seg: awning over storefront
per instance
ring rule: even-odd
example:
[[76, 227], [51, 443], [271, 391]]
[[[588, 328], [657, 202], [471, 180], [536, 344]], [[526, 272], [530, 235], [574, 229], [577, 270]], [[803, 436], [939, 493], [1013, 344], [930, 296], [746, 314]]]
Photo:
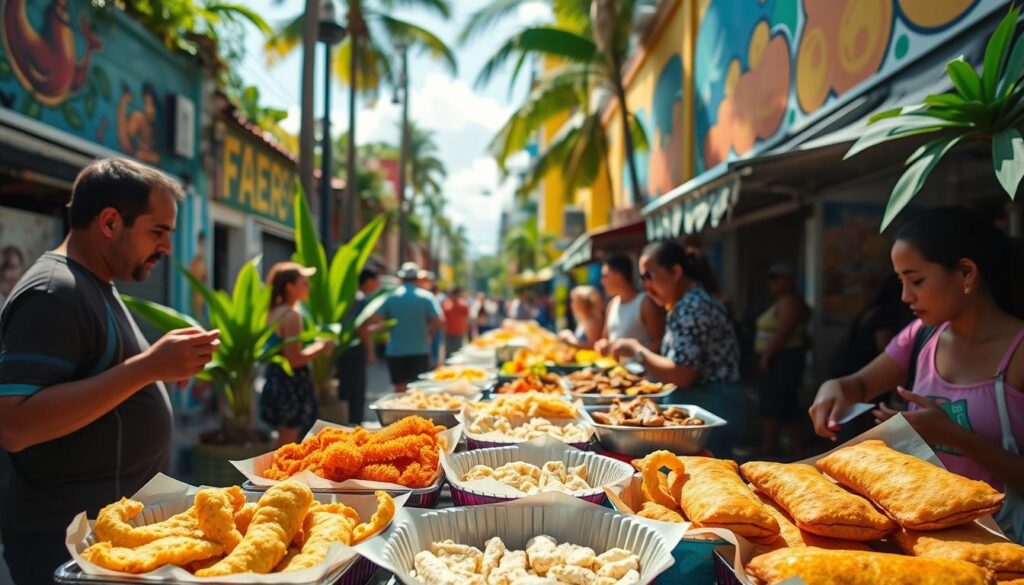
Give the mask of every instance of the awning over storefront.
[[549, 281], [553, 279], [555, 275], [554, 271], [550, 268], [545, 268], [538, 271], [526, 270], [518, 274], [512, 276], [509, 280], [510, 284], [515, 287], [529, 286]]
[[739, 200], [740, 176], [723, 165], [718, 169], [710, 171], [684, 184], [650, 204], [643, 210], [648, 241], [655, 241], [678, 238], [685, 235], [698, 233], [707, 227], [717, 228]]
[[[947, 62], [962, 55], [970, 64], [982, 62], [987, 34], [973, 33], [961, 41], [939, 49], [894, 77], [851, 99], [825, 115], [801, 127], [791, 128], [789, 134], [775, 140], [757, 155], [724, 163], [683, 184], [643, 208], [649, 241], [678, 238], [720, 225], [727, 217], [732, 220], [770, 208], [797, 208], [803, 196], [812, 195], [827, 186], [887, 169], [898, 170], [915, 146], [932, 137], [925, 135], [881, 144], [847, 160], [842, 159], [848, 149], [866, 130], [868, 119], [875, 113], [899, 107], [923, 103], [928, 95], [950, 91], [952, 87], [946, 72]], [[741, 182], [744, 195], [743, 205], [738, 205]]]
[[645, 233], [645, 224], [642, 220], [623, 225], [593, 230], [578, 237], [566, 250], [554, 264], [555, 269], [562, 272], [567, 272], [577, 267], [591, 262], [600, 260], [603, 254], [622, 252], [637, 252], [646, 242]]

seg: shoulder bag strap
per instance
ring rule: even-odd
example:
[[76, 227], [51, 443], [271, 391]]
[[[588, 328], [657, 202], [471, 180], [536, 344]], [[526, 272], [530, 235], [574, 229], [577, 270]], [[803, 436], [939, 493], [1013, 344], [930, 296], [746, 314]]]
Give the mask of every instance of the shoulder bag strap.
[[914, 343], [910, 361], [908, 365], [908, 373], [907, 382], [905, 388], [909, 391], [913, 391], [915, 383], [919, 357], [924, 347], [928, 341], [934, 334], [937, 329], [936, 327], [922, 325], [915, 334], [914, 339]]

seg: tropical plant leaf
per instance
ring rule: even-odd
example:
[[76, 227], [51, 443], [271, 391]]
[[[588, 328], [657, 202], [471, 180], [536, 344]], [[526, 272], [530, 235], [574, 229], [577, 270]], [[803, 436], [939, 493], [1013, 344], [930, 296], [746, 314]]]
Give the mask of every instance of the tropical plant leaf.
[[1012, 7], [1000, 22], [988, 40], [984, 56], [981, 80], [983, 100], [987, 102], [995, 98], [998, 83], [1002, 75], [1003, 66], [1006, 61], [1007, 54], [1010, 49], [1017, 21], [1020, 14], [1018, 9]]
[[992, 155], [995, 174], [999, 182], [1013, 201], [1024, 173], [1024, 138], [1017, 129], [1010, 127], [995, 133], [992, 140]]
[[463, 45], [477, 37], [491, 30], [498, 22], [514, 15], [519, 10], [522, 0], [493, 0], [470, 15], [458, 37], [458, 43]]
[[868, 118], [867, 124], [870, 125], [885, 119], [896, 117], [904, 113], [904, 108], [902, 107], [895, 108], [876, 113]]
[[[962, 96], [952, 93], [944, 93], [942, 94], [935, 94], [925, 97], [924, 102], [925, 106], [938, 107], [954, 107], [961, 106], [968, 102]], [[894, 110], [889, 110], [889, 112], [895, 111], [899, 114], [902, 108], [897, 108]]]
[[413, 23], [380, 12], [379, 18], [382, 25], [388, 32], [391, 39], [402, 39], [409, 43], [411, 47], [425, 51], [435, 59], [442, 61], [451, 74], [456, 74], [458, 69], [456, 57], [451, 49], [438, 37], [430, 31]]
[[233, 329], [230, 325], [231, 321], [230, 298], [221, 291], [214, 291], [188, 271], [185, 267], [178, 265], [177, 269], [188, 281], [193, 291], [201, 295], [209, 310], [211, 325], [221, 330], [221, 343], [233, 343]]
[[935, 132], [946, 129], [966, 126], [964, 123], [946, 120], [926, 115], [903, 115], [896, 117], [886, 118], [866, 128], [865, 132], [851, 147], [844, 156], [844, 160], [856, 155], [867, 149], [888, 141], [923, 134]]
[[300, 184], [296, 181], [296, 192], [294, 202], [294, 214], [296, 225], [296, 257], [299, 263], [305, 266], [316, 268], [316, 273], [310, 279], [310, 292], [308, 304], [314, 319], [318, 321], [326, 321], [325, 316], [330, 313], [330, 302], [328, 286], [328, 269], [325, 251], [319, 239], [317, 229], [307, 200]]
[[909, 164], [893, 189], [882, 221], [881, 230], [885, 230], [893, 220], [910, 202], [920, 190], [929, 175], [944, 155], [964, 137], [954, 136], [932, 140], [921, 147], [911, 156]]
[[212, 14], [223, 15], [236, 16], [252, 24], [265, 36], [273, 34], [271, 27], [266, 22], [256, 11], [244, 5], [235, 3], [214, 3], [206, 6], [206, 10]]
[[193, 327], [203, 329], [202, 325], [190, 316], [153, 302], [144, 299], [122, 294], [121, 298], [124, 303], [132, 312], [164, 333], [177, 329], [181, 329]]
[[1004, 97], [1008, 95], [1013, 87], [1019, 82], [1024, 74], [1024, 35], [1018, 37], [1011, 51], [997, 87], [997, 96]]
[[947, 71], [956, 89], [965, 100], [970, 101], [976, 100], [981, 101], [983, 98], [981, 85], [981, 81], [974, 69], [962, 57], [947, 63]]

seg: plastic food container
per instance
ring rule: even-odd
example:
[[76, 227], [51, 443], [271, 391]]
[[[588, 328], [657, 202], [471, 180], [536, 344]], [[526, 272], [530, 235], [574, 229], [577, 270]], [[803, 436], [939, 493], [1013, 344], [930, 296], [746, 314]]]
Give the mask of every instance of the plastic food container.
[[[418, 409], [410, 406], [396, 407], [385, 405], [389, 401], [402, 398], [405, 394], [399, 393], [394, 393], [385, 395], [370, 405], [370, 409], [375, 412], [382, 426], [386, 426], [408, 416], [419, 416], [430, 420], [439, 425], [451, 428], [459, 424], [455, 417], [462, 409]], [[477, 393], [464, 398], [468, 402], [474, 402], [480, 400], [482, 394]]]
[[587, 468], [587, 481], [591, 489], [575, 492], [570, 495], [594, 504], [603, 504], [607, 498], [604, 488], [618, 486], [631, 480], [633, 470], [630, 464], [572, 447], [546, 436], [519, 445], [470, 451], [442, 456], [442, 462], [451, 490], [453, 501], [456, 506], [467, 506], [497, 503], [521, 499], [528, 495], [496, 481], [462, 481], [465, 474], [476, 465], [485, 465], [494, 469], [511, 462], [524, 462], [540, 467], [550, 461], [562, 461], [567, 468], [585, 464]]
[[658, 427], [613, 426], [598, 423], [591, 416], [591, 412], [607, 410], [608, 406], [588, 406], [584, 408], [583, 417], [595, 430], [597, 437], [603, 448], [614, 453], [631, 456], [642, 457], [655, 450], [667, 450], [678, 455], [694, 455], [702, 452], [713, 428], [727, 425], [726, 420], [696, 405], [677, 404], [664, 407], [674, 406], [685, 410], [688, 414], [703, 419], [706, 424], [698, 426]]
[[433, 511], [404, 509], [395, 519], [387, 531], [357, 546], [356, 550], [376, 564], [395, 574], [399, 581], [408, 585], [423, 583], [412, 575], [415, 554], [430, 549], [431, 544], [448, 539], [483, 550], [488, 539], [498, 535], [510, 550], [525, 550], [528, 540], [539, 535], [549, 535], [559, 543], [569, 543], [589, 547], [599, 554], [616, 547], [624, 548], [639, 556], [640, 583], [649, 583], [673, 563], [671, 552], [685, 530], [684, 526], [661, 523], [649, 523], [564, 494], [548, 493], [501, 504], [473, 506]]

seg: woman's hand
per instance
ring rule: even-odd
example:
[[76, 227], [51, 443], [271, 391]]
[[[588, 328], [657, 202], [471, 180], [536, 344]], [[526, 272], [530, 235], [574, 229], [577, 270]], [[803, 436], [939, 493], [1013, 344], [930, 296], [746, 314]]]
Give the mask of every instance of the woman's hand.
[[573, 345], [577, 345], [577, 339], [573, 332], [568, 330], [562, 330], [558, 335], [558, 339], [568, 344]]
[[822, 437], [828, 438], [833, 441], [837, 441], [837, 433], [842, 429], [838, 422], [843, 415], [858, 400], [849, 398], [838, 378], [825, 382], [819, 389], [814, 401], [808, 411], [813, 423], [816, 434]]
[[601, 339], [596, 342], [594, 346], [594, 350], [598, 353], [602, 355], [609, 355], [608, 351], [610, 346], [609, 340], [605, 339]]
[[609, 344], [606, 350], [608, 355], [621, 362], [623, 358], [631, 358], [635, 356], [645, 349], [643, 345], [635, 339], [619, 339]]
[[956, 424], [942, 408], [934, 401], [901, 388], [897, 389], [902, 398], [918, 407], [917, 409], [902, 414], [920, 436], [930, 445], [943, 444], [950, 445], [950, 439], [963, 430], [960, 426]]

